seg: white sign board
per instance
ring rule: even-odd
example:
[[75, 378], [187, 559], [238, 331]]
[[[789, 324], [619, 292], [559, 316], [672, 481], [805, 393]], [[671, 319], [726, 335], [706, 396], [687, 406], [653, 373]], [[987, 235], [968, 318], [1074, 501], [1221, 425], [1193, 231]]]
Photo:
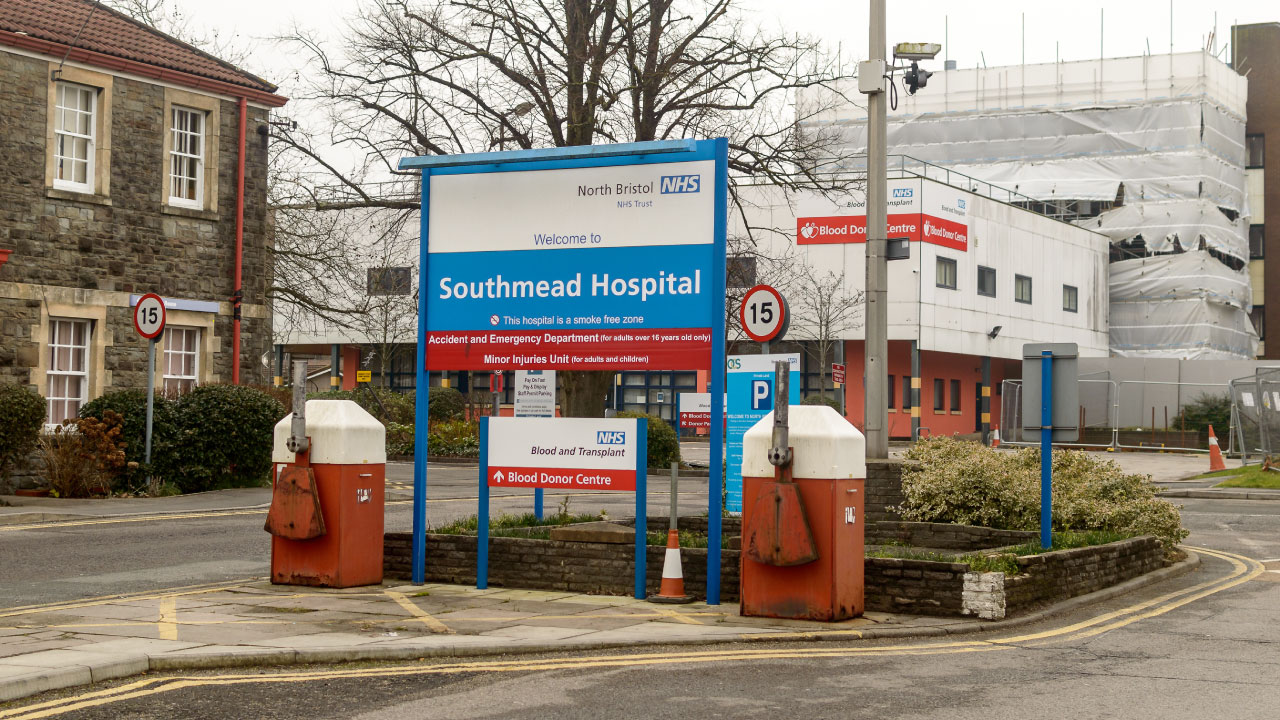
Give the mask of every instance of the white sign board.
[[686, 393], [678, 394], [679, 428], [697, 429], [710, 427], [711, 407], [710, 393]]
[[519, 417], [555, 417], [556, 401], [556, 371], [528, 370], [516, 370], [515, 378], [514, 416]]
[[546, 488], [633, 491], [636, 487], [638, 420], [614, 418], [496, 418], [489, 419], [486, 454], [487, 484], [492, 487]]

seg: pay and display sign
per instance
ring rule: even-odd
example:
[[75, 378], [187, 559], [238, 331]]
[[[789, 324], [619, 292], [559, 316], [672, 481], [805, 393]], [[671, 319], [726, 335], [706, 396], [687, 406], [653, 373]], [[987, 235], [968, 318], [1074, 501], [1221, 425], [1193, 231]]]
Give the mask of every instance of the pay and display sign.
[[789, 390], [786, 402], [790, 405], [799, 404], [800, 380], [800, 356], [796, 354], [730, 356], [727, 361], [726, 508], [732, 512], [742, 512], [742, 477], [743, 439], [746, 431], [774, 409], [775, 402], [782, 402], [775, 395], [775, 361], [787, 361], [790, 365]]
[[488, 173], [432, 174], [429, 180], [428, 267], [422, 278], [428, 301], [426, 369], [660, 369], [709, 367], [718, 284], [714, 281], [716, 162], [709, 160]]
[[636, 490], [638, 419], [556, 418], [495, 418], [488, 419], [487, 468], [487, 486], [492, 487], [544, 488], [592, 490], [631, 491]]

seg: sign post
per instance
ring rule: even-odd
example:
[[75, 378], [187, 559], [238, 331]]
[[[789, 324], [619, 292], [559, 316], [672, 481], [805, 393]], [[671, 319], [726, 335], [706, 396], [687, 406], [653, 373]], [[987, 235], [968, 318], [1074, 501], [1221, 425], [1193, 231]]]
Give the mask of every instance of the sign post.
[[[404, 158], [398, 168], [422, 172], [422, 191], [417, 386], [427, 388], [431, 371], [556, 370], [710, 370], [711, 454], [717, 457], [723, 448], [725, 244], [728, 140], [716, 138]], [[426, 423], [416, 428], [412, 581], [425, 582], [426, 470]], [[720, 603], [722, 468], [711, 463], [707, 603]], [[417, 397], [419, 417], [427, 414], [425, 391]]]
[[768, 285], [761, 284], [752, 288], [745, 293], [739, 309], [739, 318], [744, 332], [753, 340], [762, 344], [762, 354], [768, 354], [770, 342], [783, 336], [789, 327], [790, 317], [789, 309], [785, 299], [779, 291]]
[[140, 297], [134, 308], [133, 319], [135, 328], [139, 335], [148, 340], [147, 383], [147, 401], [145, 427], [145, 441], [144, 462], [149, 468], [151, 457], [154, 397], [155, 355], [155, 347], [159, 338], [163, 333], [167, 319], [166, 307], [162, 298], [154, 293], [149, 293]]
[[1077, 345], [1073, 343], [1030, 343], [1023, 346], [1023, 430], [1028, 433], [1038, 431], [1041, 439], [1041, 548], [1051, 548], [1052, 532], [1052, 441], [1073, 442], [1079, 439]]

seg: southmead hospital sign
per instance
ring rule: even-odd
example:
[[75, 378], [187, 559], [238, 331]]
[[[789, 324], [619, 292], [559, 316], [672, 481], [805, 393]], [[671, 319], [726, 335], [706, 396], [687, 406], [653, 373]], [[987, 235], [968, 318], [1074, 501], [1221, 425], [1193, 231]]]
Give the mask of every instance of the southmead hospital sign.
[[711, 345], [712, 269], [715, 163], [711, 159], [685, 162], [463, 174], [434, 174], [429, 178], [431, 211], [427, 224], [431, 255], [424, 284], [432, 306], [426, 337], [428, 370], [540, 368], [558, 369], [679, 368], [710, 363], [690, 362], [690, 353], [709, 357]]

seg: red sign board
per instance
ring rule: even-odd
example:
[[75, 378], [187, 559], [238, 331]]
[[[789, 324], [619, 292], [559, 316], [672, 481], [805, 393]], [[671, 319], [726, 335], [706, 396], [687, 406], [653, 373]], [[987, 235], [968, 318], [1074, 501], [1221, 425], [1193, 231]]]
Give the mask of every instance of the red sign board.
[[846, 379], [846, 366], [843, 364], [832, 363], [832, 376], [833, 382], [837, 383], [844, 384]]
[[504, 377], [503, 373], [499, 371], [500, 372], [495, 372], [490, 375], [490, 392], [495, 393], [501, 393], [504, 389]]
[[710, 412], [680, 412], [679, 417], [679, 423], [681, 428], [686, 429], [710, 429]]
[[583, 490], [636, 491], [636, 471], [621, 469], [548, 468], [542, 467], [499, 467], [489, 466], [488, 471], [488, 486], [493, 487], [550, 488]]
[[711, 331], [695, 329], [637, 329], [629, 330], [592, 329], [588, 330], [526, 331], [443, 331], [427, 332], [427, 370], [449, 370], [463, 368], [482, 370], [518, 369], [579, 369], [584, 370], [663, 369], [706, 366], [710, 361]]

